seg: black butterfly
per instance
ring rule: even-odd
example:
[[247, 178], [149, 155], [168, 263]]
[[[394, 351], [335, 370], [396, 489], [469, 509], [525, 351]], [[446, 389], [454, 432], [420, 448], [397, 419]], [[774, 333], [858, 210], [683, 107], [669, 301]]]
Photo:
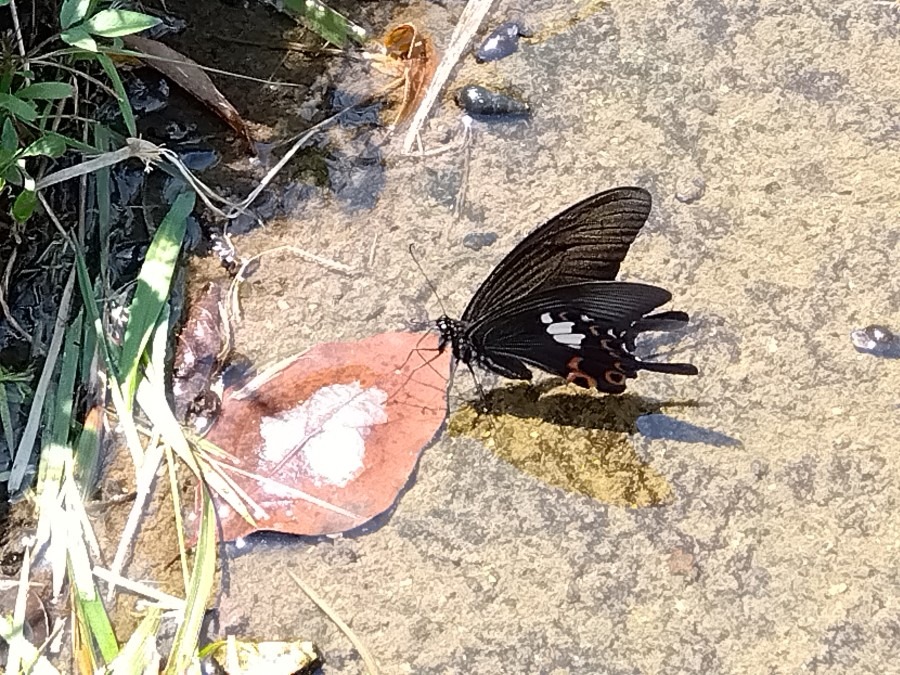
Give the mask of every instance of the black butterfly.
[[634, 378], [639, 370], [695, 376], [698, 371], [692, 364], [638, 361], [632, 354], [640, 332], [673, 330], [689, 322], [688, 314], [676, 310], [648, 314], [672, 298], [667, 290], [646, 284], [615, 281], [619, 266], [651, 211], [651, 195], [638, 187], [622, 187], [598, 193], [568, 208], [528, 235], [497, 266], [471, 299], [460, 320], [442, 316], [436, 321], [440, 332], [439, 351], [450, 345], [455, 358], [470, 366], [474, 364], [511, 379], [532, 379], [528, 364], [581, 386], [611, 393], [624, 392], [627, 378]]

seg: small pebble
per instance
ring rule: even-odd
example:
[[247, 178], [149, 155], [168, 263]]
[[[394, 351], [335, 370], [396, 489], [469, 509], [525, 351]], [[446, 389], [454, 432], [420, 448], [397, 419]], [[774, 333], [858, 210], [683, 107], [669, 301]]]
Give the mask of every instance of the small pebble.
[[517, 52], [519, 38], [529, 34], [518, 21], [508, 21], [492, 31], [475, 51], [475, 58], [478, 63], [489, 62], [499, 60]]
[[871, 354], [875, 356], [881, 356], [891, 358], [900, 358], [900, 339], [887, 327], [879, 325], [872, 325], [851, 332], [851, 342], [858, 351]]
[[676, 184], [676, 199], [682, 203], [689, 204], [698, 201], [703, 195], [705, 191], [706, 185], [704, 178], [698, 174], [690, 178], [679, 179]]
[[838, 595], [842, 594], [848, 590], [848, 584], [841, 582], [843, 583], [834, 584], [828, 589], [827, 594], [830, 597], [834, 597]]
[[476, 232], [471, 232], [464, 236], [463, 241], [464, 246], [474, 251], [490, 246], [496, 242], [498, 238], [497, 234], [493, 232], [480, 233]]
[[220, 160], [218, 153], [212, 148], [193, 147], [177, 150], [179, 157], [184, 165], [195, 174], [206, 170], [218, 164]]
[[467, 113], [475, 118], [483, 120], [487, 118], [509, 118], [528, 117], [531, 112], [529, 105], [508, 95], [493, 91], [479, 85], [467, 85], [456, 91], [455, 98], [457, 104]]
[[691, 553], [681, 548], [674, 548], [670, 553], [668, 561], [669, 572], [674, 576], [681, 576], [691, 580], [696, 580], [699, 575], [699, 571], [696, 561], [695, 556]]
[[709, 94], [704, 92], [695, 96], [693, 100], [695, 107], [705, 113], [711, 115], [715, 113], [717, 109], [716, 101]]

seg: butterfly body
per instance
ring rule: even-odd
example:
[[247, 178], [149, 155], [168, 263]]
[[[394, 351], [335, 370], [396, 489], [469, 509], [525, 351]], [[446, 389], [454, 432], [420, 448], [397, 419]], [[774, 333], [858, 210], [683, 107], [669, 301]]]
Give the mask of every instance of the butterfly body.
[[678, 374], [697, 374], [694, 365], [639, 361], [632, 353], [637, 336], [644, 331], [672, 330], [687, 324], [688, 315], [678, 311], [651, 312], [672, 298], [667, 290], [646, 284], [614, 281], [621, 262], [650, 212], [650, 194], [640, 188], [619, 188], [594, 195], [562, 212], [530, 234], [502, 260], [476, 292], [459, 321], [442, 315], [437, 322], [440, 335], [439, 350], [450, 347], [456, 360], [492, 371], [510, 379], [532, 379], [530, 366], [562, 377], [573, 384], [610, 393], [624, 392], [627, 379], [636, 377], [639, 370]]

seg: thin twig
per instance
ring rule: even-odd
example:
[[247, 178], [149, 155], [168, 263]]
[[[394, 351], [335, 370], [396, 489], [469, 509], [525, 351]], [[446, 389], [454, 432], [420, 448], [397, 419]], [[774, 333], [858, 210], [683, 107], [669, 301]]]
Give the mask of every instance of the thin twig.
[[130, 580], [101, 567], [95, 566], [92, 570], [93, 575], [113, 587], [122, 588], [147, 598], [155, 602], [164, 609], [183, 610], [185, 606], [185, 601], [176, 597], [158, 590], [140, 582]]
[[298, 586], [310, 599], [347, 637], [363, 659], [366, 670], [369, 675], [378, 675], [379, 671], [376, 661], [366, 646], [356, 634], [317, 593], [288, 569], [288, 574]]
[[188, 561], [187, 552], [184, 539], [184, 528], [182, 520], [182, 508], [179, 493], [179, 485], [176, 472], [176, 468], [174, 456], [171, 446], [165, 445], [165, 456], [168, 472], [170, 487], [170, 493], [172, 498], [177, 530], [177, 540], [179, 548], [179, 557], [181, 568], [185, 594], [186, 597], [189, 592], [189, 586], [190, 572], [188, 568]]
[[404, 139], [403, 152], [409, 154], [431, 110], [457, 62], [462, 56], [467, 46], [478, 30], [480, 25], [491, 7], [493, 0], [469, 0], [460, 17], [445, 53], [414, 116]]
[[[471, 145], [469, 142], [472, 136], [472, 120], [467, 114], [463, 118], [464, 130], [462, 146], [464, 150], [463, 159], [463, 163], [459, 187], [453, 210], [454, 220], [459, 220], [465, 206], [471, 159]], [[445, 232], [445, 241], [449, 242], [451, 226], [448, 226]]]
[[[116, 98], [117, 94], [114, 88], [106, 84], [101, 80], [90, 75], [82, 70], [77, 69], [55, 61], [42, 59], [35, 59], [31, 61], [31, 65], [37, 67], [45, 67], [57, 69], [65, 71], [94, 84], [104, 91], [112, 98]], [[97, 122], [91, 119], [90, 122]]]
[[[190, 62], [190, 67], [195, 68], [214, 74], [226, 76], [241, 80], [245, 80], [261, 84], [289, 88], [299, 88], [308, 86], [297, 82], [279, 81], [271, 81], [241, 73], [234, 72]], [[186, 65], [184, 60], [164, 57], [155, 55], [150, 55], [136, 50], [104, 48], [102, 52], [111, 56], [123, 56], [136, 58], [146, 61], [158, 61], [182, 66]]]
[[378, 232], [376, 232], [373, 238], [370, 248], [369, 256], [367, 262], [366, 269], [371, 270], [373, 267], [376, 254], [376, 250], [378, 239]]
[[32, 559], [31, 544], [25, 546], [18, 588], [13, 613], [13, 621], [14, 633], [9, 642], [9, 651], [7, 665], [9, 672], [18, 673], [22, 662], [27, 652], [28, 643], [24, 636], [23, 629], [25, 623], [28, 589], [29, 591], [29, 577], [31, 569]]
[[226, 43], [257, 47], [276, 51], [285, 50], [311, 56], [332, 55], [349, 55], [346, 50], [334, 48], [325, 48], [309, 47], [299, 42], [287, 40], [252, 40], [241, 38], [211, 34], [212, 38]]
[[19, 70], [22, 72], [30, 70], [29, 63], [26, 57], [26, 52], [20, 24], [17, 11], [15, 0], [12, 0], [9, 5], [12, 20], [18, 49], [20, 56], [26, 59]]
[[224, 484], [226, 488], [230, 489], [234, 496], [243, 503], [248, 513], [252, 513], [253, 520], [262, 520], [270, 518], [268, 512], [245, 490], [241, 486], [227, 471], [234, 469], [240, 474], [240, 470], [233, 468], [237, 466], [217, 459], [209, 455], [204, 455], [202, 450], [197, 450], [196, 460], [203, 470], [204, 474], [214, 473]]
[[291, 147], [263, 178], [253, 191], [231, 212], [227, 214], [227, 218], [232, 219], [238, 216], [242, 210], [247, 208], [293, 157], [313, 136], [336, 123], [340, 116], [349, 109], [357, 106], [351, 106], [314, 125], [304, 132]]
[[[132, 505], [120, 538], [111, 568], [112, 573], [117, 575], [121, 573], [128, 555], [133, 550], [132, 543], [144, 513], [144, 507], [148, 503], [163, 456], [163, 447], [156, 439], [152, 439], [145, 452], [142, 466], [136, 467], [138, 471], [136, 486], [136, 497]], [[110, 585], [107, 594], [107, 601], [112, 601], [115, 591], [115, 585]]]
[[7, 262], [3, 277], [2, 283], [0, 283], [0, 306], [7, 321], [12, 328], [24, 339], [30, 343], [33, 343], [33, 338], [16, 320], [11, 313], [5, 297], [9, 287], [9, 283], [13, 266], [17, 256], [18, 247], [12, 249], [10, 258]]
[[[253, 480], [268, 488], [270, 492], [277, 492], [283, 496], [304, 501], [323, 509], [345, 517], [354, 522], [362, 522], [366, 519], [359, 514], [355, 514], [279, 481], [221, 462], [209, 459], [210, 462], [223, 471], [229, 471]], [[265, 510], [261, 519], [265, 518]]]

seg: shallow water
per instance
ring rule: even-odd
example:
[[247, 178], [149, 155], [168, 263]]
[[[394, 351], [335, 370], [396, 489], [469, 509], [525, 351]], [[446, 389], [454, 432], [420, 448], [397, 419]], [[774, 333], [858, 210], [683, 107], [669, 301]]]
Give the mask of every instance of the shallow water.
[[[449, 95], [466, 82], [502, 86], [521, 93], [534, 109], [532, 121], [476, 126], [466, 171], [460, 151], [419, 159], [400, 156], [398, 138], [378, 149], [384, 165], [368, 160], [382, 134], [343, 129], [318, 150], [367, 154], [366, 200], [347, 200], [324, 184], [235, 243], [244, 257], [287, 243], [357, 268], [357, 276], [345, 277], [286, 255], [266, 259], [242, 291], [244, 319], [236, 335], [237, 350], [263, 364], [320, 342], [361, 337], [437, 316], [441, 311], [406, 249], [412, 241], [449, 310], [457, 315], [491, 268], [524, 234], [570, 203], [607, 187], [637, 183], [653, 192], [654, 212], [623, 266], [622, 277], [661, 285], [673, 292], [673, 308], [690, 312], [693, 325], [672, 348], [702, 370], [694, 379], [644, 373], [628, 390], [663, 408], [621, 439], [634, 445], [639, 468], [661, 478], [671, 493], [661, 505], [630, 508], [567, 491], [508, 463], [476, 439], [446, 435], [424, 453], [415, 481], [392, 513], [365, 535], [316, 541], [261, 536], [243, 554], [230, 547], [217, 629], [268, 638], [310, 637], [325, 651], [328, 672], [362, 672], [362, 663], [338, 630], [293, 586], [288, 569], [316, 588], [369, 646], [384, 672], [676, 673], [889, 672], [898, 655], [898, 538], [893, 511], [900, 498], [898, 363], [855, 351], [849, 332], [872, 323], [900, 329], [897, 204], [900, 137], [895, 108], [900, 97], [900, 10], [889, 3], [702, 1], [663, 6], [653, 2], [567, 5], [536, 1], [528, 16], [537, 34], [508, 59], [480, 65], [467, 55], [424, 138], [428, 149], [453, 140], [460, 114]], [[443, 47], [463, 3], [412, 3], [394, 22], [417, 18]], [[470, 233], [497, 232], [497, 243], [474, 251], [463, 243]], [[284, 134], [296, 105], [285, 106], [272, 134]], [[372, 25], [386, 26], [383, 8], [370, 8]], [[487, 30], [506, 19], [504, 4], [492, 13]], [[200, 262], [197, 277], [215, 276], [214, 264]], [[463, 184], [466, 202], [458, 219], [453, 210]], [[457, 394], [470, 396], [468, 378], [459, 376]], [[339, 76], [344, 66], [334, 63], [323, 78]], [[688, 559], [696, 570], [684, 574], [677, 562]]]

